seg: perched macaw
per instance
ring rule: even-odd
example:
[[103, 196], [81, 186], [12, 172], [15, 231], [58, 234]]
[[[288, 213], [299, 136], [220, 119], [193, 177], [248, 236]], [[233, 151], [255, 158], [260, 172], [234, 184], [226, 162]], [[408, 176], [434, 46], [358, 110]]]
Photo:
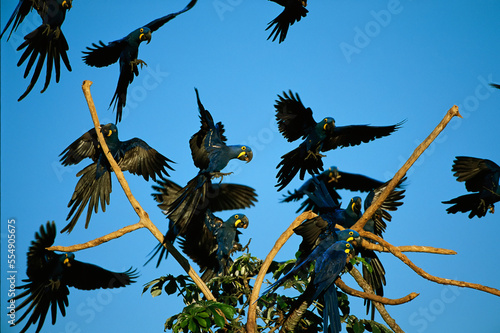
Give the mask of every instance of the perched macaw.
[[[318, 243], [318, 238], [322, 233], [335, 230], [335, 225], [338, 224], [345, 228], [351, 228], [359, 219], [362, 215], [362, 200], [359, 196], [351, 199], [349, 204], [344, 210], [337, 206], [330, 206], [332, 201], [324, 183], [315, 180], [316, 188], [311, 192], [305, 192], [316, 206], [314, 208], [320, 215], [316, 218], [305, 221], [299, 226], [294, 229], [295, 233], [302, 236], [303, 240], [300, 245], [299, 249], [301, 252], [308, 253], [312, 251]], [[371, 232], [376, 235], [382, 237], [387, 225], [385, 221], [391, 221], [392, 217], [389, 211], [394, 211], [403, 204], [401, 200], [403, 199], [405, 190], [395, 189], [389, 195], [380, 207], [366, 224], [363, 230]], [[363, 276], [373, 289], [377, 295], [383, 296], [383, 287], [385, 284], [385, 270], [381, 262], [376, 254], [373, 250], [368, 250], [362, 247], [356, 247], [356, 250], [373, 268], [371, 272], [363, 265]], [[372, 191], [365, 197], [364, 207], [365, 211], [377, 199], [387, 186], [388, 181]], [[371, 301], [365, 301], [368, 312], [371, 305]], [[398, 186], [399, 188], [406, 178], [403, 178]], [[372, 319], [374, 314], [372, 307]]]
[[227, 273], [227, 269], [233, 264], [230, 255], [237, 249], [242, 247], [239, 243], [239, 235], [241, 232], [237, 229], [247, 229], [249, 222], [248, 218], [243, 214], [235, 214], [225, 221], [217, 217], [208, 209], [203, 215], [204, 223], [201, 227], [191, 228], [181, 237], [180, 243], [180, 247], [184, 253], [200, 266], [201, 277], [203, 281], [207, 282], [216, 276]]
[[24, 37], [25, 41], [16, 49], [19, 51], [25, 49], [17, 64], [18, 68], [29, 58], [24, 74], [25, 79], [28, 75], [36, 61], [36, 65], [30, 82], [24, 93], [19, 97], [18, 101], [20, 101], [28, 95], [36, 83], [42, 70], [45, 61], [46, 59], [46, 72], [45, 83], [41, 93], [47, 89], [50, 82], [53, 68], [55, 69], [56, 78], [56, 82], [59, 82], [60, 76], [60, 66], [61, 58], [68, 71], [72, 71], [67, 54], [69, 47], [65, 37], [61, 30], [61, 26], [65, 19], [66, 13], [72, 6], [72, 0], [20, 0], [14, 11], [0, 35], [0, 39], [13, 22], [7, 41], [33, 8], [37, 11], [42, 20], [42, 24]]
[[494, 213], [494, 203], [500, 201], [500, 188], [499, 184], [500, 172], [500, 168], [497, 164], [490, 160], [485, 159], [461, 156], [457, 156], [452, 167], [452, 170], [460, 183], [464, 180], [467, 192], [476, 192], [457, 197], [448, 201], [443, 201], [444, 204], [454, 204], [448, 208], [446, 212], [454, 214], [458, 212], [464, 213], [469, 212], [468, 218], [476, 216], [480, 218], [485, 216], [487, 212]]
[[185, 8], [178, 12], [169, 14], [153, 21], [133, 31], [123, 38], [109, 43], [107, 45], [100, 41], [98, 45], [93, 42], [92, 47], [87, 47], [88, 51], [84, 51], [83, 61], [89, 66], [100, 67], [108, 66], [119, 61], [120, 73], [116, 89], [109, 107], [114, 104], [117, 112], [116, 117], [116, 123], [120, 122], [122, 117], [122, 109], [126, 106], [127, 91], [128, 87], [133, 81], [134, 77], [139, 75], [138, 65], [145, 65], [146, 63], [138, 58], [138, 52], [141, 42], [145, 41], [150, 42], [152, 33], [177, 16], [189, 10], [196, 4], [197, 0], [191, 0]]
[[336, 333], [341, 332], [341, 325], [336, 287], [334, 283], [346, 265], [347, 257], [352, 249], [352, 245], [348, 242], [344, 241], [338, 241], [328, 248], [316, 261], [315, 270], [315, 274], [311, 282], [315, 290], [313, 299], [318, 299], [322, 294], [324, 299], [323, 320], [323, 332]]
[[[331, 197], [334, 201], [335, 205], [340, 206], [340, 196], [336, 190], [342, 189], [346, 189], [351, 191], [368, 192], [382, 185], [383, 182], [368, 177], [363, 175], [339, 171], [337, 167], [333, 166], [317, 175], [316, 175], [304, 182], [302, 186], [292, 192], [288, 191], [288, 195], [284, 195], [284, 199], [280, 202], [286, 202], [297, 201], [303, 198], [306, 192], [314, 192], [314, 179], [324, 183]], [[302, 202], [300, 207], [296, 212], [311, 210], [315, 206], [311, 199], [307, 199]]]
[[278, 165], [279, 170], [277, 175], [278, 181], [277, 186], [279, 191], [286, 187], [300, 170], [300, 179], [303, 180], [306, 171], [313, 175], [323, 170], [322, 154], [320, 153], [339, 148], [354, 146], [374, 140], [389, 135], [401, 127], [403, 122], [394, 125], [386, 126], [353, 125], [347, 126], [336, 126], [334, 118], [326, 117], [319, 122], [313, 120], [312, 109], [304, 107], [298, 95], [290, 91], [288, 95], [285, 91], [275, 103], [276, 113], [276, 118], [279, 130], [288, 141], [292, 142], [301, 138], [305, 140], [297, 148], [282, 156], [282, 160]]
[[[257, 200], [257, 195], [254, 189], [245, 185], [226, 183], [214, 183], [209, 182], [206, 198], [208, 202], [200, 204], [200, 209], [196, 212], [190, 223], [191, 227], [185, 230], [185, 233], [179, 235], [179, 231], [176, 227], [172, 216], [169, 220], [169, 228], [165, 236], [166, 240], [173, 243], [178, 236], [184, 236], [193, 229], [202, 229], [205, 222], [205, 215], [207, 211], [216, 212], [226, 210], [234, 210], [248, 208], [254, 205]], [[177, 184], [169, 180], [164, 179], [157, 182], [158, 186], [154, 185], [153, 189], [158, 192], [152, 194], [155, 199], [158, 203], [158, 207], [166, 213], [169, 206], [177, 197], [178, 193], [182, 188]], [[158, 244], [153, 251], [152, 254], [146, 263], [150, 261], [159, 253], [156, 267], [158, 267], [162, 259], [167, 257], [168, 253], [166, 249], [162, 244]]]
[[[334, 284], [335, 281], [345, 267], [348, 255], [353, 249], [352, 245], [348, 242], [343, 240], [337, 241], [332, 241], [332, 239], [327, 237], [324, 244], [317, 247], [310, 255], [311, 258], [304, 261], [293, 269], [297, 271], [303, 266], [315, 260], [314, 274], [302, 296], [308, 304], [309, 304], [323, 296], [324, 303], [323, 316], [323, 332], [340, 332], [341, 327], [336, 288]], [[290, 276], [289, 273], [283, 277], [266, 290], [263, 295], [275, 290], [280, 285]]]
[[339, 241], [343, 241], [350, 242], [360, 237], [358, 232], [350, 229], [338, 230], [334, 231], [326, 230], [318, 236], [316, 246], [309, 251], [302, 251], [299, 246], [299, 256], [293, 268], [287, 273], [268, 288], [264, 293], [274, 292], [279, 287], [288, 280], [297, 275], [307, 274], [308, 266], [322, 255], [330, 246]]
[[16, 308], [16, 312], [27, 306], [25, 312], [17, 318], [16, 325], [31, 313], [27, 322], [20, 332], [25, 332], [30, 325], [34, 325], [38, 322], [36, 333], [41, 330], [48, 312], [52, 313], [52, 326], [56, 321], [58, 307], [63, 317], [66, 313], [66, 308], [69, 304], [68, 298], [69, 292], [68, 286], [83, 290], [106, 289], [124, 287], [135, 282], [134, 279], [138, 276], [135, 270], [130, 269], [120, 273], [107, 270], [95, 265], [74, 260], [75, 255], [71, 253], [58, 254], [45, 249], [53, 245], [56, 235], [55, 222], [47, 222], [46, 226], [41, 225], [39, 232], [35, 233], [35, 238], [32, 242], [27, 253], [27, 279], [22, 281], [27, 283], [16, 288], [23, 291], [10, 300], [15, 301], [25, 298]]
[[[67, 206], [71, 208], [66, 220], [71, 219], [70, 223], [60, 231], [70, 233], [88, 203], [88, 207], [85, 227], [87, 229], [93, 209], [97, 213], [100, 202], [103, 213], [109, 203], [112, 188], [111, 173], [112, 169], [98, 142], [96, 130], [92, 128], [71, 144], [60, 154], [62, 166], [77, 164], [86, 158], [91, 158], [93, 162], [75, 175], [81, 177]], [[137, 137], [123, 142], [118, 139], [118, 130], [115, 124], [109, 123], [100, 128], [110, 151], [122, 171], [129, 171], [130, 173], [143, 176], [147, 182], [150, 177], [156, 182], [157, 176], [162, 179], [164, 175], [169, 176], [165, 168], [173, 170], [169, 163], [173, 162], [152, 148], [145, 142]]]
[[272, 41], [274, 42], [279, 35], [279, 44], [285, 40], [289, 27], [300, 20], [307, 15], [308, 11], [305, 7], [307, 6], [307, 0], [270, 0], [284, 7], [283, 11], [274, 19], [268, 23], [266, 30], [269, 30], [272, 26], [273, 28], [269, 36], [268, 40], [273, 37]]
[[231, 159], [237, 159], [248, 162], [252, 160], [253, 154], [251, 148], [245, 145], [226, 145], [223, 126], [220, 122], [215, 124], [209, 111], [206, 110], [199, 99], [198, 90], [195, 89], [200, 114], [201, 126], [200, 130], [191, 137], [189, 142], [192, 156], [195, 166], [199, 168], [199, 172], [194, 178], [190, 180], [186, 186], [178, 191], [175, 199], [165, 209], [168, 218], [174, 222], [177, 232], [181, 234], [185, 233], [187, 229], [191, 227], [190, 222], [194, 215], [195, 215], [207, 206], [207, 202], [210, 201], [209, 192], [213, 185], [211, 183], [212, 178], [221, 177], [229, 174], [221, 173], [221, 171]]

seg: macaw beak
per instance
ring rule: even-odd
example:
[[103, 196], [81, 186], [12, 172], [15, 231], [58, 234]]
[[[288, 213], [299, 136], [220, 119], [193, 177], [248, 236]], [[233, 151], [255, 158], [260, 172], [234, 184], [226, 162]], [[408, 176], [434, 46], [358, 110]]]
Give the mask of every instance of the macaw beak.
[[349, 242], [354, 240], [354, 238], [352, 237], [350, 237], [345, 241]]
[[64, 261], [63, 260], [63, 264], [67, 266], [68, 267], [72, 266], [71, 265], [70, 260], [67, 254], [66, 253], [66, 257]]
[[253, 152], [251, 151], [243, 151], [236, 157], [240, 160], [246, 161], [247, 163], [251, 161], [253, 157]]
[[247, 217], [245, 216], [240, 219], [238, 219], [235, 223], [235, 227], [237, 228], [241, 228], [246, 229], [248, 227], [249, 221]]
[[151, 35], [152, 37], [151, 31], [148, 32], [144, 34], [144, 33], [139, 35], [139, 39], [142, 41], [147, 41], [147, 44], [149, 44], [151, 40]]
[[72, 5], [72, 1], [70, 0], [64, 0], [61, 5], [61, 7], [69, 10], [70, 8], [71, 10]]

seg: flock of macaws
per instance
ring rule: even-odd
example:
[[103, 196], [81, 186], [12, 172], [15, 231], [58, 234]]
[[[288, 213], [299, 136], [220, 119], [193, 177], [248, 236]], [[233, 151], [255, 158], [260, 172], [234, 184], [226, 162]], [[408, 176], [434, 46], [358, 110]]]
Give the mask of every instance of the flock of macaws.
[[[152, 33], [177, 16], [192, 9], [198, 0], [191, 0], [184, 9], [152, 21], [120, 39], [105, 44], [101, 41], [84, 51], [83, 61], [89, 66], [104, 67], [119, 61], [120, 76], [110, 104], [116, 109], [116, 123], [101, 125], [100, 129], [114, 158], [122, 170], [156, 181], [153, 196], [169, 222], [164, 241], [175, 242], [176, 238], [183, 252], [199, 265], [204, 281], [228, 272], [231, 265], [231, 254], [241, 248], [238, 236], [250, 224], [245, 214], [237, 213], [225, 221], [213, 214], [220, 211], [244, 209], [255, 205], [257, 198], [255, 190], [249, 186], [223, 182], [224, 169], [232, 158], [250, 163], [253, 156], [252, 149], [245, 145], [227, 145], [222, 122], [216, 122], [200, 100], [199, 91], [195, 89], [201, 126], [189, 141], [193, 161], [199, 172], [183, 187], [166, 178], [173, 162], [139, 138], [119, 141], [117, 125], [121, 120], [122, 110], [126, 103], [127, 89], [145, 62], [137, 58], [141, 41], [150, 42]], [[306, 174], [312, 175], [300, 187], [284, 196], [283, 203], [303, 200], [297, 212], [311, 210], [317, 213], [316, 217], [305, 221], [293, 231], [302, 238], [294, 268], [268, 288], [265, 293], [273, 292], [295, 274], [307, 279], [308, 265], [316, 263], [306, 291], [301, 297], [310, 304], [316, 299], [323, 303], [324, 332], [337, 332], [341, 330], [335, 281], [344, 268], [349, 254], [358, 253], [373, 269], [363, 268], [363, 275], [377, 295], [382, 295], [385, 282], [385, 270], [376, 253], [359, 246], [360, 234], [350, 229], [388, 184], [362, 175], [350, 173], [331, 167], [324, 171], [322, 154], [334, 149], [358, 145], [390, 135], [399, 129], [405, 121], [385, 126], [353, 125], [338, 127], [331, 116], [315, 121], [311, 109], [304, 106], [297, 93], [290, 91], [279, 95], [274, 107], [278, 130], [288, 142], [301, 141], [298, 147], [285, 154], [277, 167], [277, 191], [283, 190], [298, 173], [302, 181]], [[70, 287], [86, 290], [123, 287], [134, 282], [138, 275], [135, 270], [117, 273], [89, 264], [76, 261], [72, 253], [59, 254], [45, 249], [54, 243], [57, 228], [53, 222], [40, 227], [29, 249], [26, 284], [17, 288], [24, 290], [12, 300], [26, 299], [15, 309], [27, 308], [17, 322], [21, 321], [31, 313], [21, 333], [34, 324], [39, 333], [49, 310], [55, 324], [58, 309], [64, 317]], [[0, 36], [12, 25], [10, 36], [34, 8], [40, 16], [43, 23], [26, 37], [17, 50], [24, 50], [17, 66], [28, 60], [24, 74], [25, 79], [35, 64], [30, 84], [18, 100], [24, 99], [35, 86], [45, 62], [46, 74], [42, 93], [47, 89], [54, 69], [57, 83], [60, 77], [61, 59], [69, 72], [71, 68], [66, 52], [69, 48], [61, 28], [72, 0], [20, 0]], [[96, 130], [92, 128], [68, 146], [61, 154], [60, 162], [65, 166], [77, 164], [89, 157], [93, 162], [76, 174], [79, 178], [69, 204], [68, 223], [61, 231], [70, 233], [87, 207], [85, 229], [89, 224], [92, 212], [105, 211], [110, 201], [112, 170], [98, 142]], [[500, 201], [499, 177], [500, 167], [490, 160], [458, 156], [454, 162], [452, 170], [458, 181], [464, 182], [469, 193], [442, 203], [450, 204], [447, 213], [470, 212], [469, 217], [484, 217], [488, 211], [494, 213], [494, 203]], [[268, 24], [267, 29], [272, 29], [268, 39], [284, 41], [290, 26], [304, 18], [308, 13], [305, 0], [271, 0], [284, 7], [283, 12]], [[404, 197], [404, 178], [363, 228], [381, 237], [393, 212], [401, 205]], [[353, 196], [346, 208], [341, 208], [339, 189], [368, 193], [363, 204], [361, 197]], [[159, 243], [148, 261], [157, 256], [157, 267], [169, 252]], [[336, 229], [336, 225], [342, 226], [345, 230]], [[366, 302], [368, 311], [372, 302]]]

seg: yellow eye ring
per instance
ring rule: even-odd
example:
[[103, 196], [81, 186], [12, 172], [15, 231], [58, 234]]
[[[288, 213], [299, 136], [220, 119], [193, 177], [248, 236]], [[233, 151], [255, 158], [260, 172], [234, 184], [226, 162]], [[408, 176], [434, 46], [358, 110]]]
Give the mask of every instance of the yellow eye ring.
[[246, 150], [246, 146], [242, 146], [241, 149], [242, 150]]
[[346, 247], [349, 248], [350, 246], [349, 242], [347, 245], [346, 243]]
[[144, 30], [143, 28], [140, 28], [140, 29], [141, 34]]
[[239, 215], [234, 215], [234, 218], [237, 219], [239, 218]]
[[348, 233], [350, 234], [348, 235], [351, 235], [352, 237], [353, 233], [352, 231]]

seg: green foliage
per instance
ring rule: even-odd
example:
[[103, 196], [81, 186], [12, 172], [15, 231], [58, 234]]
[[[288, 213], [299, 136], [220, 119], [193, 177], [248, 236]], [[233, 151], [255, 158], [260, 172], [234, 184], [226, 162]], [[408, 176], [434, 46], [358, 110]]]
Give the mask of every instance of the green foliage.
[[174, 332], [191, 332], [195, 333], [208, 332], [212, 332], [214, 328], [224, 329], [227, 323], [233, 322], [236, 311], [234, 307], [214, 301], [210, 301], [202, 300], [185, 307], [182, 312], [167, 319], [165, 323], [165, 330], [170, 329]]
[[368, 320], [364, 319], [360, 320], [356, 317], [354, 315], [350, 315], [346, 321], [346, 328], [348, 333], [361, 333], [366, 331], [376, 333], [392, 333], [392, 330], [381, 324], [372, 320]]
[[[213, 278], [207, 284], [217, 301], [207, 301], [197, 287], [188, 276], [182, 275], [176, 277], [169, 275], [158, 278], [144, 285], [143, 293], [149, 290], [153, 297], [161, 295], [164, 291], [168, 295], [182, 296], [186, 306], [181, 312], [172, 316], [166, 320], [164, 329], [174, 332], [236, 332], [245, 332], [246, 316], [246, 311], [252, 291], [252, 282], [262, 266], [262, 260], [246, 253], [236, 259], [226, 275]], [[314, 269], [313, 262], [304, 273], [287, 281], [283, 285], [287, 295], [280, 292], [281, 288], [258, 299], [257, 304], [258, 328], [259, 332], [268, 331], [282, 326], [294, 310], [302, 304], [300, 296], [307, 287]], [[342, 321], [346, 323], [348, 333], [370, 332], [379, 333], [391, 332], [385, 326], [374, 321], [359, 319], [350, 313], [349, 299], [347, 295], [338, 291], [339, 308], [342, 314]], [[315, 301], [313, 305], [304, 310], [294, 323], [294, 332], [302, 333], [309, 332], [319, 332], [323, 330], [322, 312], [323, 304], [319, 301]], [[290, 271], [296, 262], [293, 258], [283, 263], [273, 262], [268, 271], [276, 279]], [[356, 264], [360, 262], [369, 267], [369, 264], [360, 258], [356, 258], [351, 264]], [[299, 294], [293, 297], [287, 296], [292, 293]]]

